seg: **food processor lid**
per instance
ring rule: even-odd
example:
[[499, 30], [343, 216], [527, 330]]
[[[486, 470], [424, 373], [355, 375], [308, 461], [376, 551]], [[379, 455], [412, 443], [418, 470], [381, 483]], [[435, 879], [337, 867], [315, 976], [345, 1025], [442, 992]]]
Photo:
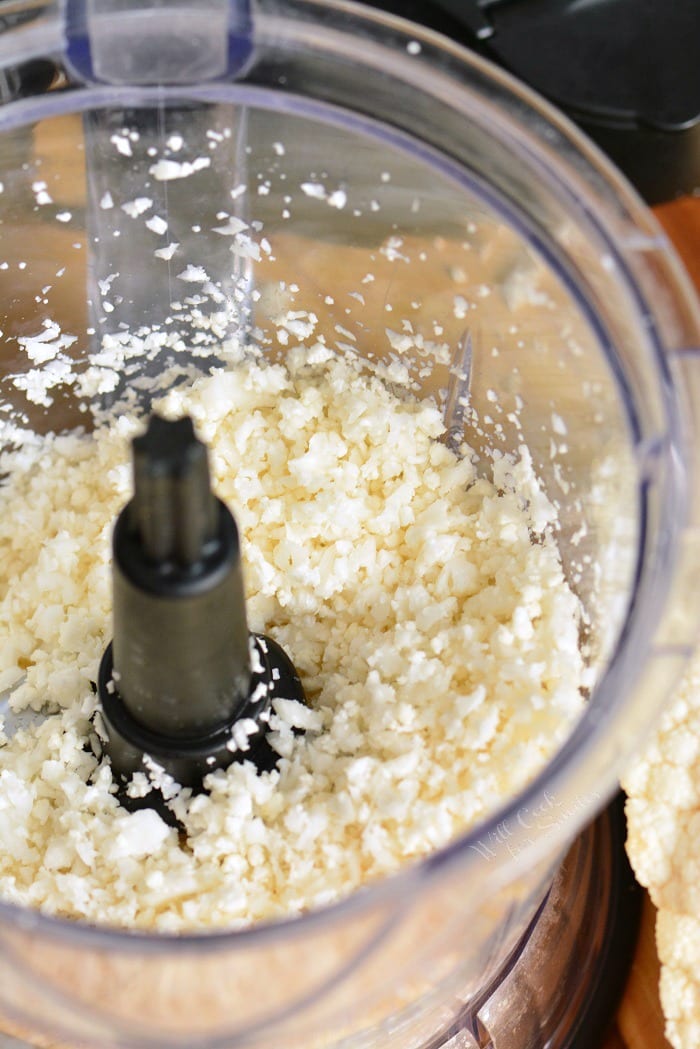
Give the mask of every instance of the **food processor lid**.
[[695, 44], [700, 37], [700, 7], [695, 0], [573, 0], [411, 0], [367, 0], [378, 6], [446, 33], [498, 63], [566, 111], [604, 149], [650, 202], [657, 202], [697, 188], [700, 183], [700, 81]]

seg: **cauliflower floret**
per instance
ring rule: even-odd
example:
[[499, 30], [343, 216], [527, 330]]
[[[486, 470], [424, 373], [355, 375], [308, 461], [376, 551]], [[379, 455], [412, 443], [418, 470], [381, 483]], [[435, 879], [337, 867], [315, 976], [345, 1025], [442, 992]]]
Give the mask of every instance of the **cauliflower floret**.
[[660, 998], [667, 1022], [666, 1033], [672, 1045], [689, 1049], [700, 1045], [700, 917], [668, 911], [660, 911], [657, 920], [657, 941], [662, 967], [660, 983]]
[[622, 782], [629, 797], [626, 808], [628, 827], [627, 850], [638, 880], [648, 888], [652, 900], [659, 909], [656, 933], [661, 966], [660, 995], [667, 1023], [666, 1034], [674, 1049], [696, 1049], [700, 1044], [700, 656], [698, 652], [646, 753], [627, 773]]

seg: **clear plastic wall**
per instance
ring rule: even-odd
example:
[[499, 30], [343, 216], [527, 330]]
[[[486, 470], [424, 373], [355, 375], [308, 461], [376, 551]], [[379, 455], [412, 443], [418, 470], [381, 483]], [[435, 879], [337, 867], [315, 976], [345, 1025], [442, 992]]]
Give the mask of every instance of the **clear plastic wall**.
[[[94, 929], [0, 905], [0, 1011], [28, 1038], [47, 1032], [69, 1044], [130, 1047], [225, 1046], [424, 1046], [465, 1011], [522, 935], [568, 842], [612, 792], [617, 771], [656, 711], [695, 638], [687, 597], [696, 568], [691, 463], [688, 453], [697, 328], [683, 276], [652, 219], [596, 153], [544, 106], [486, 65], [436, 38], [337, 3], [241, 6], [229, 28], [227, 7], [159, 7], [113, 21], [113, 5], [69, 8], [66, 24], [49, 8], [0, 36], [0, 59], [10, 84], [40, 55], [53, 70], [50, 88], [32, 97], [25, 88], [1, 108], [0, 389], [4, 445], [21, 442], [21, 432], [84, 427], [118, 403], [147, 405], [157, 392], [235, 360], [251, 340], [275, 360], [311, 335], [356, 358], [406, 394], [433, 397], [443, 406], [450, 434], [467, 438], [486, 474], [500, 457], [526, 444], [559, 522], [557, 534], [568, 578], [587, 611], [581, 641], [592, 668], [589, 706], [569, 741], [544, 774], [490, 822], [427, 861], [322, 912], [241, 932], [170, 937]], [[558, 816], [534, 827], [521, 814], [536, 812], [546, 798]], [[43, 362], [26, 350], [37, 336], [53, 349]], [[148, 46], [128, 49], [134, 25]], [[192, 42], [191, 53], [176, 55], [173, 40]]]

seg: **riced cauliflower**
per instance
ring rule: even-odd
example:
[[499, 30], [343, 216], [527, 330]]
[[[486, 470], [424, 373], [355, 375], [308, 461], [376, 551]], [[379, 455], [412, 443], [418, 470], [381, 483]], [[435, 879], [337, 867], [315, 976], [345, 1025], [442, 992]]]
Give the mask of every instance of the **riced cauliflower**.
[[318, 346], [289, 352], [284, 366], [249, 361], [170, 392], [158, 407], [167, 416], [190, 414], [209, 451], [214, 485], [236, 516], [241, 535], [250, 628], [271, 633], [292, 656], [312, 708], [277, 702], [269, 739], [280, 757], [278, 768], [265, 774], [243, 761], [208, 776], [206, 793], [175, 798], [187, 843], [151, 811], [129, 814], [116, 801], [110, 767], [87, 747], [96, 700], [90, 685], [111, 632], [110, 532], [116, 514], [130, 496], [129, 440], [144, 422], [121, 415], [89, 435], [48, 436], [2, 459], [9, 480], [0, 490], [0, 679], [16, 713], [28, 708], [48, 713], [40, 723], [12, 732], [0, 750], [0, 892], [6, 900], [87, 921], [164, 930], [241, 926], [322, 906], [445, 845], [518, 791], [542, 769], [582, 709], [579, 604], [566, 581], [526, 448], [517, 459], [496, 458], [493, 480], [478, 477], [468, 454], [459, 459], [444, 440], [443, 417], [434, 403], [397, 395], [354, 363]]

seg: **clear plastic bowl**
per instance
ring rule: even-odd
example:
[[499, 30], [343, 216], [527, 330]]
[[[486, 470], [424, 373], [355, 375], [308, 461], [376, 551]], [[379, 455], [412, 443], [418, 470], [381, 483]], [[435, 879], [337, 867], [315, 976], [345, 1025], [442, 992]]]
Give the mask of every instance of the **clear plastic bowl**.
[[[0, 1011], [25, 1038], [125, 1049], [232, 1046], [415, 1047], [437, 1043], [470, 1008], [525, 931], [569, 843], [612, 794], [616, 779], [661, 706], [696, 639], [692, 596], [697, 589], [696, 466], [692, 458], [699, 330], [696, 306], [680, 266], [652, 216], [600, 154], [552, 109], [505, 75], [441, 38], [380, 14], [330, 0], [245, 5], [96, 3], [16, 5], [18, 21], [0, 34], [0, 75], [12, 97], [0, 108], [2, 249], [0, 391], [7, 442], [13, 421], [41, 432], [85, 424], [90, 412], [135, 389], [145, 405], [173, 362], [197, 372], [224, 363], [252, 328], [272, 357], [284, 357], [277, 319], [287, 309], [314, 314], [330, 345], [371, 361], [388, 356], [406, 318], [417, 336], [401, 356], [419, 393], [442, 398], [450, 427], [465, 432], [488, 471], [493, 448], [507, 452], [527, 443], [548, 496], [559, 506], [559, 540], [567, 574], [586, 607], [593, 684], [586, 710], [565, 745], [537, 780], [487, 822], [430, 858], [327, 909], [245, 931], [169, 936], [88, 927], [0, 903]], [[49, 406], [26, 400], [15, 379], [33, 367], [16, 340], [40, 332], [46, 317], [77, 339], [60, 352], [85, 382], [47, 387]], [[121, 382], [112, 390], [98, 353], [125, 328], [142, 330], [147, 349], [124, 363]], [[222, 210], [247, 222], [259, 247], [232, 256], [225, 238], [209, 234]], [[177, 282], [181, 262], [205, 269], [213, 284], [191, 308], [172, 306], [194, 289]], [[169, 228], [159, 234], [120, 206], [146, 195]], [[148, 169], [165, 158], [192, 166], [188, 177], [160, 178]], [[161, 346], [146, 334], [163, 326], [183, 339]], [[172, 241], [181, 245], [173, 264], [152, 254]]]

